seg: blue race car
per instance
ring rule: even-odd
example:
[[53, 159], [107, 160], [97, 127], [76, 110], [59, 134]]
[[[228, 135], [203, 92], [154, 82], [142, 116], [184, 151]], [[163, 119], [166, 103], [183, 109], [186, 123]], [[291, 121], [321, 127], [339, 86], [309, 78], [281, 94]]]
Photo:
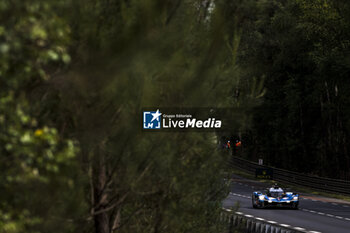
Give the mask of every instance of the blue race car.
[[272, 187], [267, 189], [267, 191], [263, 193], [258, 191], [253, 192], [252, 197], [252, 204], [253, 208], [278, 207], [290, 207], [293, 209], [298, 209], [299, 201], [299, 195], [296, 193], [290, 192], [286, 192], [281, 188], [276, 185]]

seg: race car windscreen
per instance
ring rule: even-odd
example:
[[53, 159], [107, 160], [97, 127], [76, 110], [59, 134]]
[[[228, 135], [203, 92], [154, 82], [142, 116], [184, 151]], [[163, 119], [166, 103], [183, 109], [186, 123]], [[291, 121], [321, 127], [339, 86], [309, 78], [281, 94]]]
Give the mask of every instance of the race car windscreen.
[[279, 192], [270, 192], [270, 195], [268, 196], [275, 197], [282, 197], [283, 196], [283, 192], [277, 191]]

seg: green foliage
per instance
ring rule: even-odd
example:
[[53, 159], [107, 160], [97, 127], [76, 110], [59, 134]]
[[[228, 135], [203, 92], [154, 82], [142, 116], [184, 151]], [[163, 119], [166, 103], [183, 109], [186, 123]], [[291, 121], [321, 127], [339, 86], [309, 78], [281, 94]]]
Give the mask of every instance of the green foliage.
[[69, 62], [69, 56], [67, 52], [66, 47], [69, 37], [68, 38], [69, 29], [62, 19], [54, 13], [54, 9], [60, 4], [40, 0], [24, 3], [20, 1], [9, 1], [5, 0], [0, 3], [0, 19], [1, 23], [0, 28], [0, 65], [1, 86], [2, 90], [11, 89], [15, 91], [22, 87], [38, 80], [38, 78], [46, 80], [49, 78], [46, 68], [44, 66], [56, 64], [62, 62]]
[[[73, 19], [80, 20], [80, 29], [72, 33], [76, 47], [77, 65], [71, 68], [71, 72], [62, 76], [61, 81], [66, 84], [52, 89], [60, 94], [50, 96], [53, 100], [58, 102], [58, 107], [54, 114], [63, 124], [70, 122], [66, 130], [67, 134], [73, 135], [80, 141], [82, 168], [89, 173], [90, 183], [87, 189], [91, 191], [88, 201], [96, 232], [217, 232], [220, 228], [217, 221], [222, 199], [226, 195], [226, 190], [222, 183], [224, 168], [226, 159], [215, 151], [216, 146], [213, 142], [213, 134], [151, 133], [141, 132], [140, 115], [144, 106], [190, 107], [221, 106], [220, 99], [225, 100], [228, 87], [217, 85], [219, 81], [221, 65], [227, 58], [224, 45], [224, 19], [220, 12], [224, 9], [216, 8], [209, 21], [201, 20], [199, 12], [206, 10], [193, 8], [195, 1], [184, 1], [179, 4], [173, 1], [132, 1], [125, 3], [111, 1], [99, 4], [94, 8], [86, 2]], [[89, 24], [98, 17], [98, 23]]]
[[[1, 173], [0, 180], [1, 196], [0, 210], [1, 208], [0, 232], [37, 232], [46, 229], [38, 227], [63, 213], [64, 206], [56, 208], [56, 213], [51, 213], [49, 217], [50, 205], [56, 203], [57, 200], [64, 200], [62, 192], [71, 192], [74, 184], [67, 169], [74, 167], [77, 149], [73, 141], [61, 137], [56, 129], [36, 117], [38, 109], [34, 103], [29, 100], [30, 88], [49, 79], [52, 71], [57, 71], [62, 64], [69, 62], [70, 58], [67, 51], [69, 29], [66, 23], [56, 14], [54, 9], [62, 4], [40, 0], [28, 2], [4, 0], [0, 4], [0, 114], [0, 159]], [[68, 230], [70, 226], [56, 228]], [[61, 197], [55, 200], [59, 192]]]
[[[52, 1], [37, 0], [29, 2], [5, 1], [0, 2], [0, 118], [1, 124], [0, 143], [5, 146], [0, 149], [2, 174], [0, 186], [2, 190], [0, 207], [2, 216], [0, 226], [3, 232], [76, 232], [76, 230], [90, 232], [94, 228], [96, 232], [186, 232], [217, 232], [220, 228], [217, 221], [222, 199], [227, 191], [222, 183], [225, 159], [215, 151], [215, 134], [146, 134], [140, 131], [139, 117], [143, 107], [150, 106], [226, 107], [231, 106], [226, 97], [231, 88], [230, 82], [235, 79], [235, 55], [239, 45], [239, 30], [226, 24], [237, 7], [232, 5], [228, 15], [222, 13], [228, 9], [225, 1], [216, 4], [197, 1]], [[227, 54], [226, 40], [231, 48]], [[221, 76], [223, 69], [227, 75]]]

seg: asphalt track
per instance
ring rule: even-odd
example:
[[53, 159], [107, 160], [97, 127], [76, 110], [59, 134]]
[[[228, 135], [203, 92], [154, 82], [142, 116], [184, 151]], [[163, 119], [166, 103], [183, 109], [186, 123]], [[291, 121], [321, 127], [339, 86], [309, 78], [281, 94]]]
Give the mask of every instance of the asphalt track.
[[266, 184], [246, 179], [236, 175], [232, 176], [231, 191], [227, 198], [223, 202], [223, 208], [239, 207], [236, 211], [249, 216], [253, 216], [274, 223], [287, 225], [293, 228], [305, 230], [311, 233], [321, 232], [324, 233], [350, 233], [350, 203], [342, 200], [303, 193], [299, 193], [300, 197], [299, 210], [273, 208], [265, 209], [253, 209], [251, 201], [251, 196], [253, 191], [263, 190], [269, 186]]

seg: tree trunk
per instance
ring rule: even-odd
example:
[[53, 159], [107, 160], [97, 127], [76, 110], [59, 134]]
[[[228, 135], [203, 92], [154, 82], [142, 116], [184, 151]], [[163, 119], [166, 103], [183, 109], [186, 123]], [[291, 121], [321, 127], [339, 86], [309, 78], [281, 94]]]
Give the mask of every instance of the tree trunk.
[[98, 145], [93, 156], [93, 174], [94, 188], [93, 186], [94, 194], [94, 206], [93, 204], [94, 212], [94, 217], [95, 233], [110, 233], [109, 215], [107, 211], [102, 211], [108, 206], [108, 199], [106, 191], [107, 179], [107, 171], [105, 158], [105, 154], [103, 151], [104, 143], [101, 143], [101, 145]]

